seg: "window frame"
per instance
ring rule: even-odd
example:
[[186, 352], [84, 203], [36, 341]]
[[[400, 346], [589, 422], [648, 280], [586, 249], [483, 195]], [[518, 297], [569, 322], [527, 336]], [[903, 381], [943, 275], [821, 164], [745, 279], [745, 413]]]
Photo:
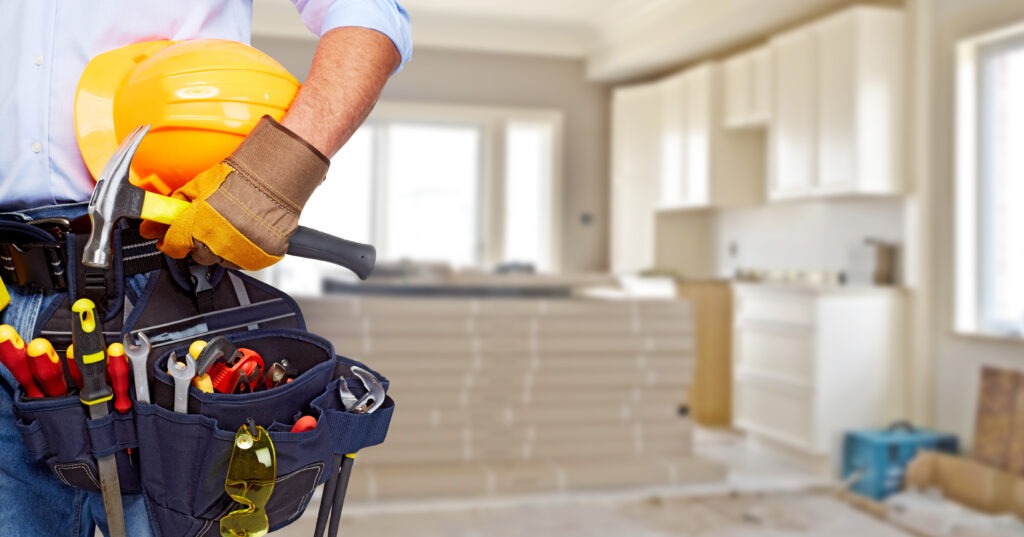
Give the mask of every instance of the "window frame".
[[986, 175], [988, 162], [986, 156], [992, 148], [987, 143], [988, 90], [985, 68], [990, 58], [999, 53], [1024, 47], [1024, 24], [1015, 24], [1004, 28], [959, 41], [957, 45], [956, 89], [954, 217], [955, 288], [953, 330], [957, 334], [1008, 338], [1017, 340], [1024, 339], [1024, 323], [1015, 327], [1001, 326], [989, 317], [987, 308], [993, 292], [990, 286], [983, 278], [989, 264], [985, 254], [986, 221], [982, 219], [988, 198]]
[[[506, 127], [511, 122], [543, 122], [552, 125], [552, 137], [549, 204], [551, 235], [549, 243], [550, 272], [559, 273], [562, 266], [562, 238], [564, 174], [564, 112], [550, 109], [442, 104], [384, 100], [378, 103], [365, 123], [375, 126], [374, 136], [385, 136], [381, 124], [394, 123], [410, 123], [468, 125], [478, 125], [482, 127], [481, 168], [479, 237], [478, 258], [483, 268], [491, 268], [503, 262], [505, 237]], [[383, 239], [381, 231], [386, 208], [379, 189], [387, 187], [381, 183], [386, 175], [387, 158], [379, 143], [375, 143], [374, 205], [371, 232], [376, 242]]]

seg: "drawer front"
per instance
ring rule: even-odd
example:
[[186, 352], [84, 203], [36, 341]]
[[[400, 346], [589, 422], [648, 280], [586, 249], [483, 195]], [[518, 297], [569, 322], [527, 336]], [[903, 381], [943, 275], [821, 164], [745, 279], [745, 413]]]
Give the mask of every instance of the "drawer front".
[[765, 293], [739, 292], [737, 296], [735, 306], [736, 318], [739, 323], [750, 322], [763, 322], [813, 327], [815, 323], [815, 306], [813, 297], [791, 293]]
[[751, 371], [770, 376], [780, 377], [809, 385], [814, 379], [813, 344], [813, 333], [804, 330], [792, 329], [778, 329], [766, 326], [743, 326], [736, 329], [734, 357], [738, 371]]
[[737, 427], [757, 434], [761, 434], [803, 450], [814, 450], [814, 436], [813, 411], [811, 392], [763, 379], [742, 375], [737, 381], [734, 391], [734, 409]]

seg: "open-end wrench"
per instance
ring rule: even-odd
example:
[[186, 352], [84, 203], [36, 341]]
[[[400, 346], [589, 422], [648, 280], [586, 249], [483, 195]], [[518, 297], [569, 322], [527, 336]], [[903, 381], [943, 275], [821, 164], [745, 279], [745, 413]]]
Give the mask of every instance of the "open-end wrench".
[[186, 354], [183, 361], [178, 361], [176, 354], [172, 352], [168, 361], [168, 373], [173, 377], [175, 390], [174, 401], [174, 412], [187, 414], [188, 390], [196, 371], [196, 363], [194, 359]]
[[[338, 535], [341, 512], [356, 453], [335, 456], [331, 476], [325, 485], [314, 533], [314, 537], [322, 537], [329, 516], [330, 522], [329, 535], [333, 537]], [[372, 413], [385, 403], [386, 393], [382, 385], [375, 375], [358, 366], [353, 366], [349, 369], [362, 383], [367, 392], [358, 399], [347, 386], [344, 378], [340, 380], [339, 393], [343, 407], [347, 411], [359, 414], [367, 414]]]
[[137, 336], [139, 344], [135, 346], [131, 334], [125, 334], [123, 341], [123, 345], [126, 355], [130, 361], [132, 370], [136, 393], [137, 401], [148, 404], [150, 402], [148, 386], [147, 365], [148, 358], [152, 348], [151, 343], [145, 333], [139, 332]]

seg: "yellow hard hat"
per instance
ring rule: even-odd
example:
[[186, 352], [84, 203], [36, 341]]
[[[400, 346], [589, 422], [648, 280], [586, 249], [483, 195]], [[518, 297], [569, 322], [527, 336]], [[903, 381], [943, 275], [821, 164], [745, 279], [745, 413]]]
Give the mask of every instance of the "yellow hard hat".
[[75, 127], [81, 154], [93, 177], [97, 178], [122, 139], [138, 125], [147, 124], [152, 127], [135, 154], [132, 164], [131, 182], [153, 192], [169, 194], [201, 172], [224, 159], [239, 145], [264, 114], [281, 120], [301, 86], [298, 80], [272, 58], [251, 46], [234, 41], [211, 39], [196, 39], [178, 42], [165, 40], [133, 44], [98, 55], [88, 63], [79, 82], [75, 102]]

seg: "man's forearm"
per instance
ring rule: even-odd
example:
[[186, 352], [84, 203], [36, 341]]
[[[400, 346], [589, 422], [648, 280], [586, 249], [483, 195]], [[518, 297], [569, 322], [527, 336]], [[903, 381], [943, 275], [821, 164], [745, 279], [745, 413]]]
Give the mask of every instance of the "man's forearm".
[[399, 65], [401, 57], [391, 40], [381, 32], [359, 27], [340, 27], [331, 30], [322, 36], [317, 47], [309, 75], [282, 121], [283, 125], [306, 140], [327, 156], [332, 156], [342, 147], [370, 113], [389, 77]]

